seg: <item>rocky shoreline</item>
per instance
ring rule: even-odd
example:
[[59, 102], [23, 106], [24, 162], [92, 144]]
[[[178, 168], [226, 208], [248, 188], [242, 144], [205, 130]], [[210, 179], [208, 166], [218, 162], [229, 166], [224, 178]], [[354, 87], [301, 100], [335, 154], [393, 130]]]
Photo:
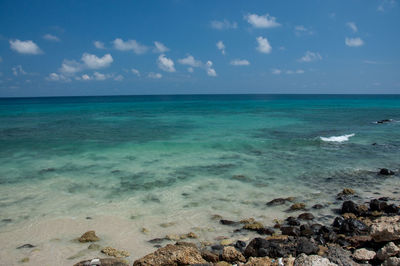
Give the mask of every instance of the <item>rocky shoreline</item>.
[[[382, 197], [364, 200], [351, 188], [344, 188], [336, 197], [338, 209], [332, 209], [337, 216], [332, 216], [330, 222], [323, 224], [327, 217], [315, 217], [311, 211], [335, 206], [316, 204], [308, 208], [304, 202], [296, 202], [296, 197], [277, 198], [265, 203], [267, 207], [278, 207], [287, 208], [288, 217], [283, 220], [275, 220], [271, 226], [266, 226], [252, 217], [236, 221], [228, 220], [217, 214], [210, 218], [221, 225], [230, 229], [231, 237], [216, 236], [213, 242], [201, 241], [196, 233], [190, 232], [182, 234], [170, 234], [160, 238], [154, 238], [147, 241], [158, 250], [134, 261], [133, 266], [156, 265], [272, 265], [400, 265], [400, 207], [397, 203], [399, 198]], [[95, 231], [88, 231], [79, 238], [75, 242], [89, 244], [88, 250], [99, 252], [99, 257], [78, 262], [73, 266], [96, 265], [119, 266], [132, 265], [125, 259], [131, 256], [126, 250], [118, 250], [109, 246], [103, 247], [94, 242], [101, 240]], [[380, 169], [378, 176], [396, 175], [396, 173], [387, 169]], [[17, 249], [30, 249], [36, 246], [29, 244], [23, 244]], [[68, 259], [76, 260], [86, 252], [84, 251]], [[146, 234], [148, 229], [142, 227], [142, 233]], [[21, 263], [29, 262], [29, 258], [24, 258]]]

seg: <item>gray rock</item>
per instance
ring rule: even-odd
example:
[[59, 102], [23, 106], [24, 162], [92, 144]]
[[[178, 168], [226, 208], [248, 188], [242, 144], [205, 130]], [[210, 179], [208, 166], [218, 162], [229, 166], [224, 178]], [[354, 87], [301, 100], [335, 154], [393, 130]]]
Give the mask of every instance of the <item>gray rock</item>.
[[381, 242], [399, 240], [400, 238], [400, 216], [385, 217], [385, 216], [377, 219], [373, 221], [373, 223], [371, 226], [371, 235], [373, 239], [377, 242]]
[[355, 250], [353, 254], [353, 258], [354, 258], [359, 261], [368, 261], [374, 259], [374, 258], [376, 255], [376, 253], [374, 251], [368, 250], [364, 248], [359, 249]]
[[359, 265], [359, 264], [353, 261], [351, 257], [351, 255], [352, 255], [350, 251], [345, 250], [338, 245], [329, 245], [325, 255], [323, 256], [327, 258], [332, 262], [335, 263], [340, 266], [354, 266]]
[[337, 264], [330, 262], [329, 259], [316, 255], [310, 255], [308, 256], [304, 254], [300, 254], [296, 259], [294, 263], [294, 266], [337, 266]]
[[387, 259], [382, 265], [383, 266], [400, 266], [400, 258], [395, 257], [391, 257]]
[[400, 248], [396, 246], [393, 242], [390, 242], [383, 247], [377, 252], [377, 258], [381, 260], [385, 260], [390, 257], [394, 256], [400, 253]]

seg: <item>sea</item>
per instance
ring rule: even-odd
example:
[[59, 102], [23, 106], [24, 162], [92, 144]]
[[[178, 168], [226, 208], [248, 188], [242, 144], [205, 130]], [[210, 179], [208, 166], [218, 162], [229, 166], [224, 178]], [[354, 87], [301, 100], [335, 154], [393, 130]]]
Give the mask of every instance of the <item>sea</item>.
[[[72, 241], [87, 230], [94, 229], [105, 244], [128, 250], [133, 260], [155, 249], [147, 240], [169, 234], [195, 232], [201, 241], [214, 241], [216, 236], [232, 237], [232, 230], [218, 223], [214, 217], [236, 220], [253, 217], [267, 225], [273, 225], [274, 220], [288, 216], [289, 203], [283, 206], [267, 207], [266, 202], [279, 197], [295, 197], [295, 202], [304, 202], [309, 210], [320, 217], [320, 222], [331, 222], [339, 205], [336, 195], [345, 187], [354, 189], [361, 200], [371, 197], [388, 196], [396, 197], [400, 183], [400, 95], [158, 95], [152, 96], [46, 97], [40, 98], [0, 98], [0, 240], [0, 260], [7, 265], [18, 265], [19, 260], [29, 256], [32, 265], [45, 265], [49, 261], [59, 265], [69, 265], [94, 254], [88, 253], [74, 257], [82, 248], [82, 244]], [[382, 167], [395, 171], [396, 175], [384, 176], [377, 174]], [[37, 246], [36, 251], [15, 248], [27, 243]], [[322, 204], [324, 208], [316, 210], [312, 209], [313, 204]], [[376, 123], [385, 119], [389, 120], [384, 123]]]

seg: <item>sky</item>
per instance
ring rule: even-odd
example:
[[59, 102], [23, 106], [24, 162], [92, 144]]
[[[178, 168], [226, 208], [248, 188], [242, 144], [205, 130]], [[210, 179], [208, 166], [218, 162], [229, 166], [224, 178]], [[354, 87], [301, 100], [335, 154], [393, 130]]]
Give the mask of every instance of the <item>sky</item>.
[[267, 1], [223, 0], [196, 0], [90, 1], [41, 1], [0, 0], [0, 97], [113, 95], [263, 93], [371, 94], [400, 94], [400, 6], [398, 0], [271, 0]]

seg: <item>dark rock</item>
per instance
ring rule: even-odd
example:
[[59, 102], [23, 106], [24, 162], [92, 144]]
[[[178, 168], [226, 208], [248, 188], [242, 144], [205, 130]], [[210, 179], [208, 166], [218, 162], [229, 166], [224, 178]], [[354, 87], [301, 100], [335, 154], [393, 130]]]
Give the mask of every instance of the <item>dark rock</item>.
[[384, 120], [379, 120], [375, 122], [378, 124], [388, 123], [394, 121], [391, 119], [382, 119]]
[[[259, 251], [261, 249], [268, 246], [268, 242], [266, 239], [260, 238], [254, 238], [254, 239], [250, 241], [250, 242], [247, 246], [244, 252], [245, 257], [258, 257], [260, 256]], [[262, 254], [262, 251], [261, 252]]]
[[380, 197], [379, 200], [383, 201], [387, 201], [385, 202], [389, 201], [389, 197]]
[[275, 233], [275, 231], [271, 228], [260, 228], [262, 229], [258, 229], [257, 232], [258, 234], [263, 235], [271, 235]]
[[338, 227], [338, 233], [346, 234], [351, 235], [357, 235], [361, 234], [366, 233], [368, 232], [369, 228], [366, 224], [356, 219], [344, 219], [340, 227]]
[[300, 231], [297, 227], [291, 226], [282, 226], [280, 229], [283, 235], [294, 236], [298, 236], [300, 235]]
[[360, 264], [354, 262], [351, 257], [351, 252], [344, 249], [337, 245], [328, 245], [328, 249], [325, 254], [324, 256], [329, 259], [332, 263], [335, 263], [340, 266], [353, 266], [358, 265]]
[[314, 233], [314, 232], [308, 224], [304, 224], [300, 226], [300, 235], [303, 236], [309, 237], [313, 235]]
[[386, 207], [384, 210], [386, 213], [399, 213], [399, 207], [394, 204], [391, 204], [387, 206]]
[[166, 238], [155, 238], [150, 240], [147, 242], [154, 244], [158, 244], [162, 243], [165, 239]]
[[239, 225], [239, 222], [236, 222], [234, 221], [221, 219], [220, 222], [221, 224], [226, 225], [234, 226]]
[[297, 254], [305, 253], [306, 255], [317, 254], [317, 253], [319, 249], [318, 245], [312, 240], [309, 239], [305, 237], [300, 237], [297, 242], [297, 246], [296, 250]]
[[321, 204], [316, 204], [311, 207], [314, 209], [321, 209], [325, 207]]
[[36, 245], [29, 244], [26, 244], [22, 245], [18, 247], [17, 248], [17, 249], [28, 248], [34, 248], [35, 246]]
[[202, 250], [204, 251], [201, 251], [201, 255], [203, 258], [204, 259], [209, 262], [215, 263], [219, 261], [219, 255], [210, 251], [206, 250]]
[[309, 213], [303, 213], [299, 215], [298, 218], [298, 219], [305, 220], [313, 220], [315, 218], [313, 214]]
[[322, 225], [320, 224], [312, 224], [311, 226], [312, 232], [313, 230], [314, 234], [318, 234], [322, 227]]
[[245, 249], [244, 254], [247, 258], [251, 256], [252, 257], [263, 257], [267, 256], [273, 258], [286, 257], [290, 255], [296, 256], [296, 250], [297, 244], [295, 240], [290, 238], [284, 239], [270, 239], [268, 240], [260, 238], [254, 238]]
[[352, 201], [345, 201], [344, 203], [343, 201], [341, 212], [342, 214], [347, 213], [352, 213], [356, 215], [358, 215], [360, 211], [357, 204]]
[[211, 248], [213, 250], [223, 250], [224, 246], [220, 245], [216, 244], [218, 245], [212, 245]]
[[388, 206], [387, 202], [378, 200], [379, 199], [374, 199], [370, 201], [370, 210], [373, 211], [384, 211]]
[[86, 217], [87, 220], [91, 220], [92, 218], [93, 217], [88, 217], [90, 216]]
[[234, 247], [241, 251], [242, 252], [246, 246], [246, 242], [239, 240], [235, 243]]
[[325, 239], [323, 236], [324, 235], [318, 235], [314, 237], [314, 240], [320, 245], [324, 245], [326, 244], [326, 240]]
[[381, 170], [380, 168], [379, 174], [382, 175], [393, 175], [396, 174], [392, 171], [388, 169], [384, 168], [382, 168]]
[[300, 224], [300, 223], [295, 217], [291, 216], [287, 218], [286, 221], [288, 225], [295, 226], [299, 226]]
[[291, 202], [295, 199], [293, 197], [290, 197], [286, 198], [277, 198], [270, 201], [265, 204], [268, 206], [273, 206], [282, 205], [286, 203], [287, 202]]

